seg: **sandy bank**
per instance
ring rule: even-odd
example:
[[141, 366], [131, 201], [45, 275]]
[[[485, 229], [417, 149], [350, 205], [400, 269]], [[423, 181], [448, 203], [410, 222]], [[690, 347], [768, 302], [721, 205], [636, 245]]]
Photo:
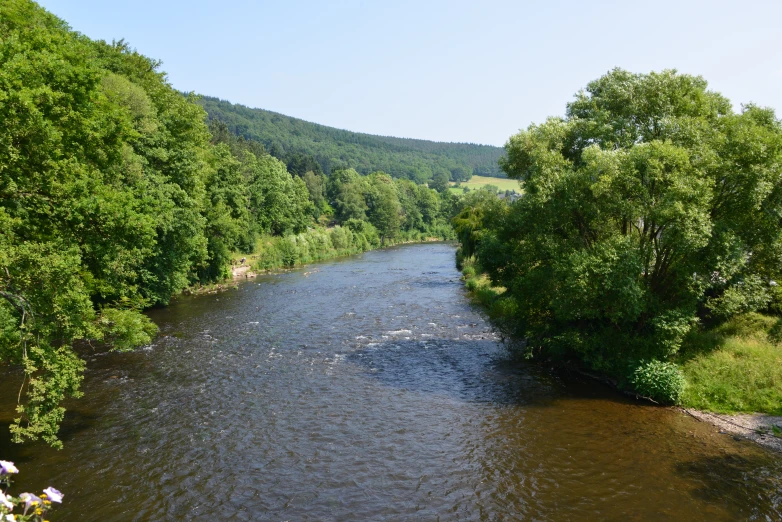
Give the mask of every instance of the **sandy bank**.
[[782, 452], [782, 437], [774, 435], [774, 425], [778, 429], [777, 433], [782, 432], [782, 417], [760, 414], [731, 414], [733, 415], [710, 413], [692, 409], [682, 409], [686, 413], [699, 420], [713, 424], [722, 433], [727, 433], [750, 440], [775, 451]]

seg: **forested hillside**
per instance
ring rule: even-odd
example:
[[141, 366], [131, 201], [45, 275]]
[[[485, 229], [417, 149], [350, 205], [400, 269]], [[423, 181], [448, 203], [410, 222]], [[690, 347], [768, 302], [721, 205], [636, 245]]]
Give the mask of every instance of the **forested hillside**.
[[327, 174], [339, 168], [353, 168], [361, 174], [382, 170], [397, 178], [406, 178], [419, 183], [425, 182], [440, 172], [447, 172], [452, 181], [467, 181], [471, 175], [504, 176], [497, 163], [503, 153], [502, 147], [462, 143], [445, 143], [421, 140], [378, 136], [347, 131], [317, 124], [265, 110], [251, 108], [210, 97], [202, 97], [200, 102], [211, 118], [225, 123], [232, 132], [247, 139], [260, 141], [272, 155], [284, 161], [292, 172], [299, 174], [318, 168]]

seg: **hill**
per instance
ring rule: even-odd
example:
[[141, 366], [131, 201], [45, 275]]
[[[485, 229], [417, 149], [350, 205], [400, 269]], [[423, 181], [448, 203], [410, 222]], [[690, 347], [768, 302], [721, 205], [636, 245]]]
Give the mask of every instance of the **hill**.
[[212, 97], [204, 96], [199, 100], [211, 119], [224, 123], [231, 132], [247, 139], [261, 142], [272, 155], [284, 161], [290, 171], [300, 175], [309, 170], [319, 169], [326, 174], [337, 168], [353, 168], [363, 175], [376, 171], [384, 171], [398, 178], [406, 178], [422, 183], [432, 178], [435, 173], [446, 171], [453, 181], [467, 181], [472, 174], [505, 177], [497, 164], [504, 151], [501, 147], [464, 143], [448, 143], [414, 139], [379, 136], [348, 131], [317, 124], [266, 110], [251, 108]]

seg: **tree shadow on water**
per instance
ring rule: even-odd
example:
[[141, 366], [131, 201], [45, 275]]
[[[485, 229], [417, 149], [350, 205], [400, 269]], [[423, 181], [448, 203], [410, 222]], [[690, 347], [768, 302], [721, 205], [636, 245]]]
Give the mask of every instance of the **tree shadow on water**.
[[[40, 453], [50, 452], [54, 454], [59, 452], [42, 440], [34, 441], [27, 441], [22, 444], [13, 443], [11, 436], [9, 421], [3, 420], [0, 424], [0, 459], [14, 461], [17, 466], [40, 459]], [[100, 421], [100, 417], [90, 412], [85, 412], [68, 408], [65, 418], [57, 435], [66, 447], [83, 432], [96, 427]]]
[[346, 359], [364, 371], [367, 377], [390, 387], [422, 393], [444, 396], [467, 402], [520, 406], [549, 406], [552, 402], [566, 393], [566, 388], [558, 378], [535, 365], [513, 362], [499, 349], [497, 341], [484, 339], [478, 340], [427, 339], [423, 340], [392, 340], [368, 346], [347, 354]]
[[[735, 520], [782, 520], [782, 457], [753, 447], [752, 450], [742, 454], [730, 454], [716, 455], [676, 464], [675, 472], [692, 483], [700, 485], [689, 494], [710, 504], [724, 507]], [[750, 504], [746, 499], [754, 499]]]

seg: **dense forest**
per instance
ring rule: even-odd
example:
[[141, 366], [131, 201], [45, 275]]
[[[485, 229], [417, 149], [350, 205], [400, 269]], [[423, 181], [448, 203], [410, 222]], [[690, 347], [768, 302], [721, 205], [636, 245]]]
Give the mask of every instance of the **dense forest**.
[[291, 266], [304, 261], [361, 251], [398, 241], [450, 236], [449, 218], [460, 209], [452, 195], [377, 171], [365, 177], [350, 169], [331, 169], [329, 178], [316, 169], [292, 174], [280, 160], [269, 154], [261, 143], [236, 136], [217, 120], [210, 121], [196, 99], [173, 89], [156, 62], [137, 53], [124, 42], [91, 41], [29, 0], [0, 1], [0, 203], [0, 363], [21, 381], [20, 402], [11, 430], [15, 441], [40, 438], [59, 446], [57, 433], [65, 411], [60, 403], [67, 397], [78, 397], [85, 366], [83, 355], [97, 349], [125, 350], [150, 342], [157, 328], [141, 311], [169, 303], [171, 298], [189, 287], [220, 281], [229, 276], [233, 257], [254, 254], [260, 268]]
[[504, 176], [498, 165], [503, 149], [495, 146], [460, 143], [444, 143], [421, 140], [378, 136], [347, 131], [316, 124], [262, 109], [254, 109], [206, 96], [199, 100], [211, 118], [225, 123], [232, 132], [247, 139], [261, 142], [272, 155], [285, 162], [291, 172], [301, 175], [308, 170], [326, 173], [342, 168], [352, 168], [361, 174], [383, 171], [396, 178], [406, 178], [421, 184], [440, 173], [446, 173], [451, 181], [467, 181], [473, 174], [487, 176]]
[[782, 247], [782, 125], [772, 110], [746, 104], [737, 114], [728, 99], [708, 89], [704, 79], [670, 71], [638, 75], [617, 69], [593, 82], [567, 106], [566, 118], [552, 118], [510, 138], [503, 166], [509, 177], [521, 180], [525, 196], [513, 204], [485, 197], [466, 207], [454, 221], [462, 243], [461, 259], [473, 289], [485, 293], [495, 319], [521, 340], [527, 357], [573, 365], [612, 378], [620, 385], [662, 402], [683, 402], [691, 406], [713, 410], [782, 413], [782, 360], [780, 356]]

